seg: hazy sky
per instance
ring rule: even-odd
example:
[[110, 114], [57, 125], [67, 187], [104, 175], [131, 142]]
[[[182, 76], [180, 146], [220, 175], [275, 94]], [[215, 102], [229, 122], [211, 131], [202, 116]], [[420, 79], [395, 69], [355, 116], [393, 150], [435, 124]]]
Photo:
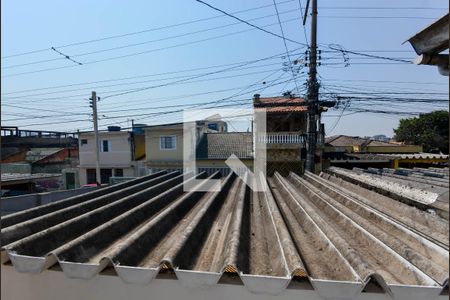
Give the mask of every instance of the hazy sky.
[[[219, 106], [234, 105], [238, 108], [249, 107], [251, 96], [257, 92], [264, 96], [275, 96], [289, 90], [297, 92], [292, 76], [294, 71], [299, 92], [303, 96], [307, 73], [306, 68], [299, 68], [304, 62], [306, 47], [288, 40], [289, 58], [285, 55], [283, 40], [250, 27], [194, 1], [37, 1], [5, 0], [1, 2], [2, 126], [18, 126], [23, 128], [64, 131], [88, 130], [92, 128], [88, 99], [93, 89], [102, 99], [98, 104], [101, 129], [114, 124], [129, 126], [132, 118], [137, 123], [153, 124], [179, 121], [182, 113], [169, 113], [200, 103]], [[323, 99], [330, 99], [333, 95], [346, 96], [357, 93], [369, 97], [388, 97], [448, 99], [448, 77], [441, 76], [435, 67], [421, 66], [354, 55], [345, 56], [329, 47], [407, 60], [411, 60], [416, 56], [409, 43], [401, 43], [448, 11], [448, 1], [405, 0], [401, 1], [343, 1], [319, 0], [318, 36], [321, 52], [321, 65], [318, 70]], [[406, 116], [354, 112], [363, 109], [405, 112], [423, 112], [448, 107], [448, 102], [420, 104], [404, 101], [400, 103], [352, 101], [343, 112], [342, 107], [331, 109], [323, 117], [328, 134], [371, 135], [383, 133], [391, 137], [400, 117]], [[272, 1], [215, 1], [208, 3], [280, 35], [280, 28]], [[299, 1], [276, 0], [286, 38], [305, 44], [305, 37], [300, 20]], [[290, 59], [301, 61], [291, 69], [286, 64]], [[50, 48], [52, 47], [83, 65], [78, 65]], [[309, 39], [309, 23], [305, 28]], [[304, 9], [306, 1], [301, 0]]]

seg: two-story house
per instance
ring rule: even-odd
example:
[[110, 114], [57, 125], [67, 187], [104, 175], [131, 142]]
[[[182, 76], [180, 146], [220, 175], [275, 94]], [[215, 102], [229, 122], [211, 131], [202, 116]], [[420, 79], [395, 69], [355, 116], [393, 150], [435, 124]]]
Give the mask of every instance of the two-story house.
[[259, 94], [255, 94], [253, 100], [253, 106], [255, 110], [265, 110], [266, 114], [266, 133], [261, 136], [257, 137], [259, 141], [265, 142], [267, 151], [267, 164], [266, 168], [268, 176], [272, 174], [276, 171], [285, 175], [291, 171], [298, 173], [302, 173], [304, 169], [304, 164], [306, 157], [306, 142], [307, 107], [303, 98], [288, 95], [280, 97], [272, 97], [262, 98]]
[[[156, 172], [160, 170], [183, 170], [183, 146], [184, 142], [183, 137], [184, 127], [184, 123], [171, 123], [173, 124], [168, 124], [149, 126], [145, 127], [145, 133], [146, 165], [150, 170], [150, 172]], [[222, 133], [227, 131], [227, 127], [226, 123], [222, 121], [201, 120], [195, 122], [195, 135], [196, 147], [204, 140], [203, 138], [206, 133]]]
[[[255, 142], [264, 143], [265, 145], [267, 162], [266, 167], [267, 173], [271, 175], [276, 171], [285, 174], [291, 171], [298, 173], [302, 173], [304, 169], [304, 163], [306, 156], [306, 127], [307, 109], [304, 99], [293, 96], [262, 98], [256, 93], [253, 103], [255, 110], [266, 110], [266, 131], [262, 133], [246, 132], [227, 132], [225, 122], [196, 121], [195, 137], [196, 143], [196, 165], [197, 171], [206, 171], [210, 173], [217, 171], [227, 174], [229, 169], [225, 162], [232, 154], [236, 155], [249, 169], [253, 169], [255, 154]], [[183, 122], [164, 125], [152, 126], [145, 128], [146, 142], [146, 165], [152, 173], [163, 169], [170, 170], [183, 170]]]
[[[113, 176], [116, 177], [133, 177], [138, 176], [137, 165], [134, 159], [134, 150], [133, 133], [126, 131], [120, 131], [120, 128], [112, 127], [106, 132], [99, 132], [99, 142], [101, 183], [109, 183], [109, 178]], [[80, 185], [96, 183], [96, 165], [95, 142], [95, 136], [93, 132], [86, 132], [79, 135], [79, 175]]]

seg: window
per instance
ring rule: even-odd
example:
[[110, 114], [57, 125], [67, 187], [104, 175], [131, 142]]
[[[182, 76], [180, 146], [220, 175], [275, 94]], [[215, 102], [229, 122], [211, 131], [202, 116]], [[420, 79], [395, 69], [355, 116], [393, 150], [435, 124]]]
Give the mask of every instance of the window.
[[87, 139], [81, 139], [81, 145], [86, 145], [88, 143]]
[[116, 177], [123, 177], [123, 169], [115, 169], [115, 170], [114, 172]]
[[209, 123], [208, 125], [208, 129], [209, 129], [213, 130], [218, 131], [218, 124], [216, 123]]
[[107, 140], [102, 140], [101, 145], [101, 151], [104, 152], [110, 152], [111, 150], [111, 142]]
[[160, 136], [160, 150], [172, 150], [176, 149], [176, 136]]

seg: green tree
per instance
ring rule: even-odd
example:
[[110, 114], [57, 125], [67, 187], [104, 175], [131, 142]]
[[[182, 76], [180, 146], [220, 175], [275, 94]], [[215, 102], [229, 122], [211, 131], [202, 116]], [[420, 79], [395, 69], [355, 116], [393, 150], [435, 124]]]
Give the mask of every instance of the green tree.
[[449, 154], [449, 112], [444, 110], [432, 111], [434, 112], [419, 115], [419, 117], [401, 119], [398, 128], [394, 129], [395, 135], [395, 139], [400, 142], [404, 142], [407, 144], [423, 145], [424, 151], [427, 152], [431, 152], [440, 151], [446, 154]]

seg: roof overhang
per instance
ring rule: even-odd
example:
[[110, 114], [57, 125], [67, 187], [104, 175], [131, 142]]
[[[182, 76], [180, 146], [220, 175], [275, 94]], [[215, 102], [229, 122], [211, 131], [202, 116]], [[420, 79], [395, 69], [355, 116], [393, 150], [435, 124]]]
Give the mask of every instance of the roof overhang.
[[407, 41], [411, 44], [418, 56], [414, 61], [415, 64], [428, 65], [436, 65], [440, 74], [445, 76], [449, 76], [449, 54], [438, 54], [441, 52], [449, 48], [449, 15], [448, 13], [421, 31], [417, 33]]
[[427, 54], [431, 55], [440, 53], [442, 51], [449, 48], [449, 15], [448, 13], [421, 31], [417, 33], [412, 37], [408, 40], [418, 55]]

